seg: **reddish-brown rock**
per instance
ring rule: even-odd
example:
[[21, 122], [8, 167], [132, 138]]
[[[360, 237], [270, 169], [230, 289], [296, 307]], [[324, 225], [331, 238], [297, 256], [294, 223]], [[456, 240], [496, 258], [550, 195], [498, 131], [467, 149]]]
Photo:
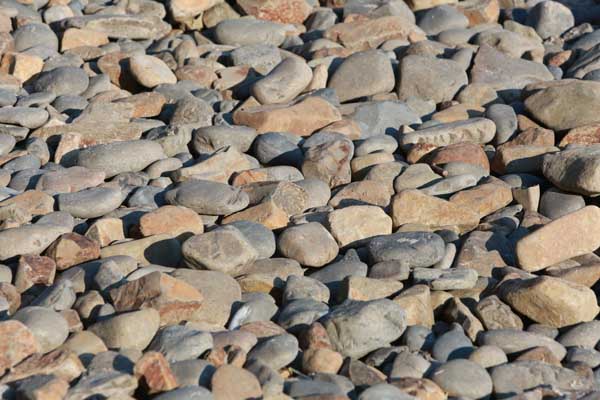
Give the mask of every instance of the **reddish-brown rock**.
[[88, 261], [96, 259], [100, 257], [100, 247], [98, 243], [86, 237], [76, 233], [72, 232], [61, 235], [46, 251], [46, 255], [54, 259], [58, 270], [64, 270], [75, 265]]
[[48, 286], [50, 286], [54, 281], [56, 270], [56, 263], [52, 258], [44, 256], [34, 255], [24, 255], [19, 258], [17, 269], [14, 282], [17, 289], [20, 294], [34, 285], [38, 284]]
[[77, 378], [86, 370], [76, 353], [72, 351], [64, 349], [58, 349], [45, 354], [37, 353], [28, 358], [13, 368], [12, 371], [1, 379], [0, 383], [7, 383], [19, 380], [35, 375], [45, 374], [46, 375], [53, 375], [66, 381], [70, 382]]
[[40, 346], [33, 334], [25, 325], [18, 321], [14, 320], [0, 322], [0, 374], [4, 373], [5, 370], [11, 368], [29, 356], [40, 351]]
[[137, 378], [142, 380], [146, 386], [149, 394], [172, 390], [178, 387], [177, 379], [171, 370], [168, 362], [161, 353], [153, 351], [148, 351], [136, 363], [134, 369], [134, 374]]

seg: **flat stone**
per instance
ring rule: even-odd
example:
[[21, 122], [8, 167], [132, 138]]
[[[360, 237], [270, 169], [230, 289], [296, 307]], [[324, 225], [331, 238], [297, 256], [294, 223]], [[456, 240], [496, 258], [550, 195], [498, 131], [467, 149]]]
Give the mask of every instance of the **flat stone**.
[[543, 335], [516, 329], [494, 329], [482, 333], [478, 338], [478, 344], [485, 346], [489, 345], [499, 347], [509, 356], [517, 355], [527, 350], [542, 347], [548, 348], [558, 360], [562, 360], [567, 353], [566, 348], [554, 340]]
[[491, 394], [493, 389], [491, 377], [483, 367], [469, 360], [452, 360], [442, 365], [436, 369], [432, 376], [432, 380], [436, 383], [450, 396], [464, 396], [474, 398], [480, 398], [485, 397]]
[[73, 193], [64, 193], [57, 196], [59, 210], [68, 212], [75, 217], [82, 218], [94, 218], [103, 216], [116, 209], [121, 205], [124, 197], [120, 189], [105, 187], [98, 187], [86, 189]]
[[215, 28], [215, 34], [217, 43], [229, 45], [235, 45], [239, 46], [255, 44], [267, 44], [275, 46], [281, 45], [285, 39], [287, 33], [291, 28], [287, 25], [281, 24], [274, 22], [250, 18], [233, 19], [225, 20], [217, 24]]
[[305, 0], [291, 0], [293, 1], [277, 0], [262, 1], [256, 0], [241, 0], [237, 3], [247, 15], [251, 15], [259, 19], [283, 23], [302, 24], [313, 10], [309, 2]]
[[427, 286], [418, 284], [404, 290], [397, 296], [393, 298], [393, 301], [401, 306], [405, 310], [406, 316], [407, 326], [422, 326], [430, 328], [434, 323], [434, 316], [430, 290]]
[[466, 74], [459, 64], [452, 60], [440, 59], [416, 55], [410, 55], [403, 58], [400, 64], [400, 79], [398, 87], [398, 96], [402, 101], [412, 97], [421, 98], [425, 100], [433, 100], [436, 104], [445, 101], [451, 101], [460, 89], [468, 84], [468, 79]]
[[[595, 218], [600, 217], [600, 209], [594, 206], [588, 206], [557, 219], [518, 241], [516, 247], [516, 255], [520, 266], [527, 271], [537, 271], [559, 262], [594, 251], [600, 245], [597, 241], [595, 234], [591, 233], [581, 238], [580, 231], [594, 232]], [[577, 239], [569, 240], [570, 236], [577, 237]], [[553, 249], [550, 253], [549, 249]]]
[[392, 233], [392, 220], [381, 208], [374, 206], [361, 205], [357, 206], [351, 206], [336, 210], [328, 214], [327, 220], [330, 231], [340, 247], [357, 246], [368, 241], [371, 238], [380, 235], [386, 235]]
[[303, 61], [293, 58], [287, 58], [280, 63], [263, 78], [253, 85], [252, 90], [252, 95], [262, 104], [268, 104], [285, 103], [289, 102], [298, 96], [308, 85], [312, 79], [312, 71], [308, 65]]
[[340, 101], [343, 102], [380, 93], [386, 93], [391, 91], [395, 85], [395, 80], [391, 64], [388, 58], [383, 52], [375, 50], [356, 53], [346, 58], [336, 70], [329, 80], [328, 87], [334, 89]]
[[366, 302], [348, 302], [338, 307], [324, 317], [321, 321], [328, 333], [332, 343], [337, 351], [346, 356], [361, 357], [372, 351], [397, 339], [402, 333], [406, 327], [406, 317], [402, 308], [390, 300], [382, 299]]
[[200, 214], [215, 215], [227, 215], [243, 209], [247, 207], [249, 202], [248, 195], [239, 189], [228, 185], [216, 182], [197, 180], [191, 180], [181, 184], [177, 187], [169, 192], [165, 195], [166, 201], [170, 204], [187, 207]]
[[474, 65], [471, 71], [471, 83], [480, 84], [485, 84], [496, 90], [510, 90], [521, 89], [531, 83], [553, 80], [553, 76], [543, 64], [527, 60], [513, 58], [486, 45], [482, 45], [476, 55], [474, 61]]
[[141, 239], [127, 241], [120, 243], [118, 242], [106, 247], [102, 248], [100, 253], [101, 258], [105, 258], [120, 255], [130, 256], [142, 265], [151, 264], [156, 264], [171, 267], [178, 266], [181, 260], [181, 246], [178, 240], [173, 238], [169, 235], [163, 234], [156, 235]]
[[438, 147], [451, 145], [453, 144], [466, 142], [480, 144], [484, 144], [490, 142], [494, 137], [496, 130], [495, 124], [490, 120], [483, 118], [473, 118], [465, 121], [459, 121], [423, 129], [403, 135], [400, 139], [400, 145], [404, 147], [420, 144], [430, 144]]
[[550, 155], [544, 157], [543, 166], [543, 175], [559, 188], [569, 192], [573, 192], [585, 195], [597, 195], [600, 191], [597, 186], [598, 179], [595, 174], [595, 165], [600, 149], [600, 145], [592, 145], [587, 146], [570, 148], [554, 154]]
[[0, 359], [0, 370], [4, 371], [11, 368], [29, 356], [40, 351], [41, 347], [33, 333], [27, 326], [17, 320], [0, 321], [0, 331], [5, 339], [0, 347], [3, 356]]
[[340, 120], [341, 116], [338, 110], [327, 101], [317, 96], [310, 96], [294, 104], [288, 105], [270, 105], [255, 107], [245, 110], [236, 110], [233, 117], [236, 124], [249, 126], [255, 129], [260, 133], [277, 131], [290, 132], [300, 136], [308, 136], [317, 130], [333, 122]]
[[[211, 386], [213, 394], [216, 398], [226, 400], [242, 399], [257, 398], [262, 396], [262, 390], [258, 379], [250, 372], [244, 369], [230, 365], [223, 365], [216, 370], [211, 380]], [[237, 382], [238, 384], [232, 386], [231, 382]]]
[[462, 230], [468, 230], [478, 225], [479, 221], [479, 216], [475, 211], [442, 199], [426, 195], [417, 190], [404, 190], [392, 198], [392, 216], [394, 228], [407, 224], [420, 224], [431, 227], [453, 226], [457, 226]]
[[43, 307], [31, 306], [20, 309], [13, 317], [13, 319], [20, 322], [28, 328], [35, 338], [39, 346], [39, 350], [44, 353], [55, 349], [62, 345], [67, 338], [69, 332], [66, 320], [61, 315], [49, 308]]
[[555, 327], [562, 327], [593, 320], [598, 313], [600, 309], [594, 300], [595, 294], [587, 287], [557, 278], [543, 276], [536, 278], [532, 278], [528, 280], [521, 280], [507, 281], [502, 289], [502, 298], [517, 311], [525, 315], [534, 321]]
[[70, 227], [48, 224], [38, 224], [34, 225], [27, 225], [16, 228], [7, 229], [0, 232], [0, 259], [5, 260], [19, 255], [30, 254], [39, 254], [43, 251], [57, 238], [61, 235], [70, 231]]

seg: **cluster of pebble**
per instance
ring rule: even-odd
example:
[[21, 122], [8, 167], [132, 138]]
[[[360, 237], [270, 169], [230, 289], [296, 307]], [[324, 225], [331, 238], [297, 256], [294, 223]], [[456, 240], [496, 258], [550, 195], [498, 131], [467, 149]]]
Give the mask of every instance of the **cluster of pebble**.
[[600, 29], [600, 1], [583, 0], [0, 0], [0, 399], [5, 400], [155, 399], [160, 400], [288, 400], [600, 399], [600, 324], [597, 294], [600, 289], [600, 207]]

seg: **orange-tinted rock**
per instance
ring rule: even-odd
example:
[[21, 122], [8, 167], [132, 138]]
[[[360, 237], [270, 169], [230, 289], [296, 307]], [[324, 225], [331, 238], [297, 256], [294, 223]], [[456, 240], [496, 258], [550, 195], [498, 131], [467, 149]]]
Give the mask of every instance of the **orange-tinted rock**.
[[133, 109], [132, 118], [145, 118], [157, 116], [159, 115], [163, 107], [166, 102], [166, 98], [162, 94], [155, 92], [147, 92], [143, 93], [140, 93], [114, 101], [117, 103], [125, 103], [133, 105]]
[[326, 330], [322, 324], [318, 322], [313, 322], [307, 330], [303, 332], [299, 339], [301, 347], [304, 349], [313, 348], [318, 348], [333, 349], [333, 347]]
[[596, 124], [592, 125], [588, 125], [576, 128], [569, 130], [567, 134], [562, 139], [559, 144], [560, 147], [564, 147], [570, 144], [580, 144], [584, 145], [600, 143], [600, 124]]
[[561, 367], [561, 362], [554, 354], [551, 350], [546, 347], [534, 347], [534, 348], [527, 350], [516, 358], [515, 361], [537, 361]]
[[344, 358], [339, 352], [326, 348], [309, 348], [303, 352], [302, 363], [303, 371], [308, 374], [317, 373], [327, 373], [336, 374], [342, 366]]
[[266, 201], [257, 205], [238, 212], [228, 216], [223, 219], [221, 223], [226, 224], [238, 221], [250, 221], [259, 223], [271, 230], [283, 228], [289, 223], [289, 216], [283, 209], [279, 207], [272, 201]]
[[386, 16], [383, 17], [336, 24], [325, 32], [324, 37], [342, 44], [346, 47], [358, 51], [376, 48], [385, 41], [395, 39], [409, 40], [411, 42], [423, 40], [427, 37], [422, 30], [402, 16]]
[[501, 184], [490, 183], [479, 185], [471, 189], [461, 191], [450, 197], [450, 202], [456, 205], [466, 208], [475, 212], [482, 218], [510, 204], [513, 200], [511, 188], [507, 185]]
[[545, 146], [554, 146], [555, 142], [554, 132], [552, 130], [546, 129], [539, 127], [529, 128], [525, 130], [520, 133], [512, 140], [502, 145], [503, 146], [528, 145]]
[[497, 22], [500, 14], [500, 8], [498, 0], [467, 0], [459, 3], [458, 8], [469, 20], [469, 25], [472, 26], [489, 23], [493, 23]]
[[14, 320], [9, 320], [0, 322], [0, 348], [0, 374], [4, 373], [5, 370], [11, 368], [29, 356], [40, 351], [40, 346], [33, 334], [25, 325], [18, 321]]
[[175, 324], [189, 319], [202, 305], [203, 296], [197, 289], [183, 281], [160, 272], [154, 272], [109, 291], [112, 302], [117, 311], [131, 311], [146, 308], [154, 308], [159, 312], [161, 325], [168, 325]]
[[15, 204], [20, 208], [27, 211], [33, 216], [40, 215], [45, 215], [54, 211], [54, 198], [48, 194], [41, 191], [33, 190], [29, 190], [22, 193], [1, 202], [0, 203], [0, 207], [6, 206], [11, 204]]
[[0, 383], [7, 383], [19, 380], [35, 375], [53, 375], [66, 381], [70, 382], [77, 378], [86, 370], [76, 353], [72, 351], [63, 349], [58, 349], [45, 354], [37, 353], [28, 358], [13, 368], [12, 371], [1, 379]]
[[20, 257], [18, 264], [14, 282], [17, 289], [20, 293], [25, 291], [34, 285], [38, 284], [48, 286], [50, 286], [54, 281], [56, 270], [56, 263], [52, 258], [44, 256], [34, 255], [26, 255]]
[[489, 161], [486, 154], [483, 150], [481, 146], [471, 143], [458, 143], [436, 149], [427, 155], [425, 159], [430, 165], [440, 165], [452, 162], [460, 162], [472, 164], [479, 166], [488, 173], [490, 169]]
[[11, 75], [23, 82], [27, 81], [33, 76], [41, 72], [44, 64], [43, 59], [35, 55], [31, 55], [23, 53], [8, 53], [3, 58], [1, 63], [8, 63], [8, 69]]
[[108, 246], [111, 243], [125, 238], [124, 233], [123, 221], [118, 218], [102, 218], [95, 221], [90, 227], [85, 234], [85, 236], [97, 242], [102, 247]]
[[218, 79], [217, 75], [212, 68], [200, 65], [186, 65], [179, 68], [175, 71], [175, 76], [180, 80], [190, 80], [195, 82], [199, 84], [204, 87], [210, 88], [213, 82], [214, 82]]
[[418, 224], [427, 226], [433, 228], [447, 226], [456, 226], [462, 231], [467, 231], [476, 227], [479, 222], [479, 215], [476, 211], [442, 199], [424, 194], [418, 190], [404, 190], [392, 198], [392, 213], [393, 223], [395, 227], [407, 224]]
[[62, 37], [61, 48], [63, 52], [70, 49], [83, 46], [90, 46], [97, 47], [109, 43], [108, 37], [105, 33], [86, 29], [70, 28], [65, 30]]
[[306, 0], [238, 0], [237, 3], [247, 15], [251, 15], [259, 19], [268, 20], [283, 23], [299, 24], [303, 23], [312, 11], [312, 7], [308, 4]]
[[241, 400], [258, 398], [262, 398], [262, 390], [258, 379], [250, 372], [244, 369], [230, 365], [223, 365], [216, 370], [211, 379], [211, 387], [215, 400]]
[[340, 133], [346, 136], [350, 139], [353, 140], [359, 139], [361, 135], [361, 131], [360, 127], [357, 122], [350, 119], [344, 119], [335, 122], [323, 128], [323, 131], [335, 132]]
[[270, 105], [255, 107], [244, 110], [236, 110], [233, 116], [234, 122], [239, 125], [245, 125], [255, 128], [259, 133], [274, 132], [290, 132], [300, 136], [309, 136], [314, 132], [333, 122], [340, 120], [341, 116], [338, 110], [326, 100], [315, 96], [310, 96], [305, 99], [293, 105]]
[[149, 394], [172, 390], [178, 386], [177, 379], [169, 367], [169, 363], [161, 353], [153, 351], [151, 351], [144, 354], [136, 363], [134, 369], [134, 374], [137, 378], [142, 380], [146, 386]]
[[20, 308], [21, 304], [21, 294], [17, 291], [16, 287], [6, 282], [0, 282], [0, 297], [4, 298], [8, 303], [8, 314], [12, 315]]
[[556, 53], [549, 57], [548, 61], [547, 59], [547, 64], [550, 66], [560, 67], [568, 61], [571, 60], [574, 54], [573, 50], [564, 50]]
[[140, 218], [139, 227], [141, 235], [145, 237], [165, 233], [177, 237], [183, 235], [188, 236], [203, 233], [204, 229], [201, 216], [189, 208], [178, 206], [167, 205], [151, 212], [145, 214]]
[[78, 264], [96, 259], [100, 257], [100, 247], [98, 243], [86, 237], [76, 233], [71, 232], [61, 235], [46, 251], [46, 255], [54, 259], [58, 270], [63, 270]]
[[520, 145], [516, 146], [499, 146], [491, 163], [491, 169], [499, 175], [514, 173], [541, 173], [543, 160], [545, 154], [557, 152], [559, 149], [553, 146], [541, 146]]

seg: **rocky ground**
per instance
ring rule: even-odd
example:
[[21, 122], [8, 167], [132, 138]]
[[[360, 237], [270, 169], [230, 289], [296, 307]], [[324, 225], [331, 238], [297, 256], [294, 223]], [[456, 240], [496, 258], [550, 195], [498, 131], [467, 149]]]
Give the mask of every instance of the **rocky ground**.
[[167, 0], [0, 0], [0, 399], [5, 400], [157, 399], [226, 400], [250, 399], [285, 400], [600, 399], [600, 327], [599, 314], [600, 246], [600, 55], [600, 2], [589, 0]]

